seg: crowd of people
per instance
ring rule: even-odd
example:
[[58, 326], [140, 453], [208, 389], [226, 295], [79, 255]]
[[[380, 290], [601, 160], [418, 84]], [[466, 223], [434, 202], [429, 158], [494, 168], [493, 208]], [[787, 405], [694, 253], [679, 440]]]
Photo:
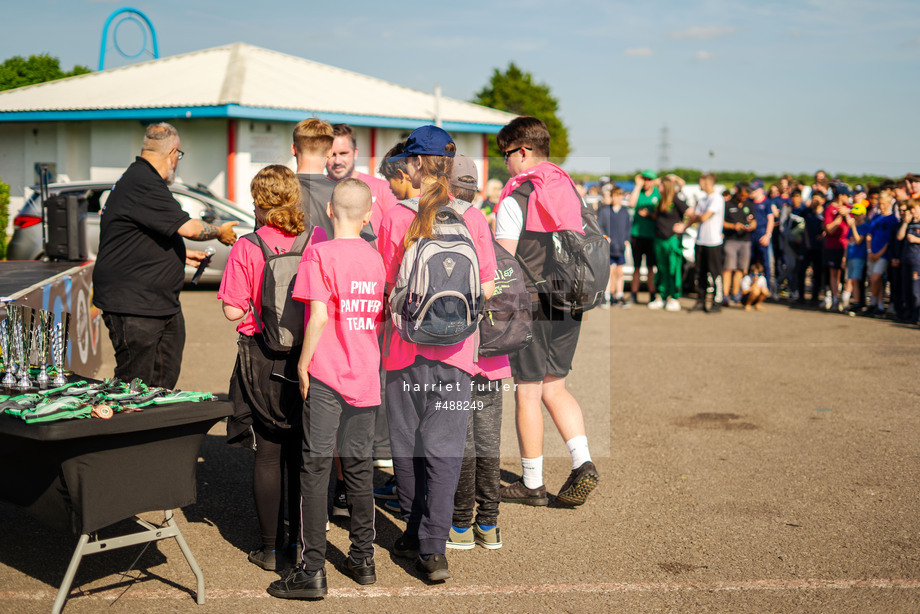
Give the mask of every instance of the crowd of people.
[[[348, 516], [351, 545], [341, 572], [363, 585], [376, 583], [374, 505], [379, 496], [405, 523], [405, 531], [388, 549], [396, 556], [412, 559], [419, 574], [430, 582], [449, 579], [447, 549], [502, 548], [498, 509], [503, 502], [545, 507], [551, 501], [543, 477], [544, 404], [571, 455], [572, 471], [554, 496], [557, 505], [583, 505], [601, 480], [590, 454], [581, 406], [565, 384], [579, 340], [582, 311], [561, 309], [544, 282], [553, 275], [554, 232], [582, 232], [586, 202], [596, 202], [598, 222], [609, 241], [610, 280], [604, 306], [637, 304], [642, 270], [647, 270], [648, 308], [678, 312], [685, 281], [684, 236], [694, 236], [695, 310], [715, 312], [728, 305], [755, 311], [778, 297], [851, 313], [890, 314], [902, 321], [917, 322], [920, 293], [920, 180], [912, 176], [874, 186], [849, 186], [820, 172], [808, 188], [786, 178], [768, 187], [758, 178], [721, 193], [713, 174], [703, 174], [694, 195], [681, 177], [641, 171], [629, 195], [613, 184], [586, 195], [564, 170], [549, 161], [550, 133], [540, 119], [520, 116], [502, 128], [496, 139], [512, 179], [480, 186], [476, 167], [441, 127], [423, 125], [388, 151], [378, 169], [384, 180], [356, 171], [357, 144], [352, 128], [312, 118], [296, 124], [291, 141], [297, 172], [277, 163], [261, 169], [250, 183], [258, 230], [237, 240], [232, 222], [218, 226], [189, 218], [167, 189], [183, 156], [177, 131], [167, 123], [148, 126], [140, 155], [114, 187], [102, 217], [95, 297], [115, 348], [116, 377], [171, 388], [178, 378], [186, 330], [179, 302], [184, 264], [198, 264], [207, 254], [186, 249], [183, 239], [218, 239], [232, 247], [218, 294], [225, 318], [238, 322], [238, 357], [229, 383], [234, 415], [228, 424], [227, 441], [254, 450], [253, 495], [262, 544], [247, 557], [257, 567], [282, 573], [267, 589], [276, 598], [318, 598], [326, 595], [326, 534], [329, 516]], [[472, 316], [490, 304], [507, 271], [517, 269], [530, 327], [522, 344], [486, 353]], [[502, 486], [499, 468], [503, 381], [512, 377], [522, 479]], [[374, 467], [393, 467], [393, 481], [374, 489]], [[622, 273], [630, 250], [634, 269], [628, 294]]]
[[[691, 309], [717, 313], [721, 308], [738, 306], [748, 310], [762, 310], [764, 301], [782, 301], [856, 315], [893, 318], [904, 323], [918, 323], [920, 313], [920, 177], [913, 174], [876, 185], [849, 185], [818, 170], [810, 187], [785, 176], [767, 187], [760, 178], [738, 183], [718, 194], [715, 175], [705, 173], [699, 179], [700, 196], [695, 199], [680, 193], [686, 182], [674, 175], [660, 176], [647, 169], [635, 177], [635, 186], [628, 196], [618, 185], [608, 184], [597, 190], [596, 203], [599, 222], [610, 240], [611, 274], [606, 306], [628, 307], [638, 303], [642, 266], [647, 272], [648, 308], [681, 311], [682, 273], [694, 269], [693, 287], [697, 298]], [[692, 227], [695, 233], [695, 257], [690, 268], [682, 253], [683, 234]], [[623, 271], [627, 248], [632, 255], [633, 271], [629, 294], [624, 293]]]
[[[446, 549], [500, 548], [499, 503], [547, 506], [550, 499], [543, 478], [543, 405], [547, 408], [570, 453], [573, 469], [554, 497], [557, 505], [582, 506], [600, 479], [589, 450], [582, 409], [566, 385], [581, 330], [581, 310], [561, 310], [546, 291], [555, 231], [582, 231], [583, 202], [570, 175], [549, 161], [550, 134], [542, 120], [520, 116], [500, 130], [496, 138], [512, 178], [507, 184], [488, 182], [481, 200], [477, 169], [442, 128], [423, 125], [389, 150], [378, 169], [384, 180], [356, 171], [357, 145], [352, 128], [312, 118], [298, 123], [292, 135], [296, 172], [278, 163], [261, 169], [250, 183], [258, 230], [237, 240], [232, 224], [217, 226], [189, 219], [166, 189], [183, 156], [177, 131], [167, 123], [148, 126], [140, 156], [115, 186], [103, 215], [95, 303], [106, 310], [105, 320], [116, 351], [116, 375], [127, 380], [140, 376], [153, 385], [174, 387], [181, 360], [185, 329], [179, 302], [184, 264], [198, 264], [206, 254], [186, 249], [182, 238], [219, 240], [232, 246], [218, 294], [225, 318], [238, 322], [238, 355], [229, 385], [234, 414], [227, 426], [227, 443], [254, 449], [253, 494], [262, 544], [247, 556], [252, 564], [282, 574], [267, 590], [278, 598], [307, 599], [326, 596], [326, 534], [329, 516], [348, 516], [351, 546], [341, 571], [360, 585], [376, 583], [374, 497], [386, 499], [405, 524], [403, 535], [386, 547], [396, 556], [412, 559], [419, 574], [430, 582], [450, 579]], [[486, 352], [470, 316], [487, 307], [497, 286], [497, 254], [529, 272], [519, 276], [520, 303], [530, 325], [519, 346]], [[513, 377], [522, 479], [502, 486], [499, 463], [503, 381]], [[374, 490], [374, 466], [393, 468], [393, 482]], [[131, 275], [131, 285], [119, 286], [106, 281]]]

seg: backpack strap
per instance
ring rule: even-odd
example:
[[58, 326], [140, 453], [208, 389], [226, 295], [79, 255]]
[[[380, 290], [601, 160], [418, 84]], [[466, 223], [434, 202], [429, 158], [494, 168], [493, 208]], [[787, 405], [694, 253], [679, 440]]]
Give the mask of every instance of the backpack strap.
[[275, 253], [271, 249], [255, 231], [244, 236], [241, 238], [246, 239], [260, 248], [262, 252], [263, 256], [266, 260]]
[[302, 254], [310, 240], [316, 227], [312, 225], [309, 230], [306, 230], [297, 236], [288, 253], [298, 253]]
[[472, 205], [472, 204], [466, 201], [461, 200], [457, 199], [453, 199], [446, 205], [453, 209], [462, 216]]
[[406, 199], [398, 201], [398, 204], [412, 211], [417, 214], [419, 210], [419, 200], [416, 196], [416, 198]]

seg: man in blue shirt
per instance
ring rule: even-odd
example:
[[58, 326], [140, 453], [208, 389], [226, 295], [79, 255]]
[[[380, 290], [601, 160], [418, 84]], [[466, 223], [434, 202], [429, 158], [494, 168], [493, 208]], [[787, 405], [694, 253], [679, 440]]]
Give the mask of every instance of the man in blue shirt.
[[749, 185], [750, 197], [748, 205], [753, 214], [756, 225], [751, 234], [751, 261], [763, 263], [764, 269], [764, 277], [768, 280], [768, 284], [773, 288], [771, 272], [772, 252], [772, 236], [775, 221], [771, 202], [766, 198], [763, 180], [754, 178]]
[[897, 218], [893, 213], [894, 197], [890, 190], [884, 190], [879, 197], [880, 213], [871, 221], [867, 238], [867, 254], [870, 282], [871, 300], [866, 314], [883, 314], [885, 310], [884, 301], [884, 277], [888, 269], [891, 258], [891, 242], [893, 233], [898, 224]]

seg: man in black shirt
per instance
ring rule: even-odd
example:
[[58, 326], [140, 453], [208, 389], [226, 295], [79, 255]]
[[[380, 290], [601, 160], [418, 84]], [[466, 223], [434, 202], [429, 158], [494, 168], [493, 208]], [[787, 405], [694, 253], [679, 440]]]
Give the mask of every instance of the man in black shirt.
[[140, 377], [146, 385], [173, 388], [178, 380], [186, 332], [178, 296], [184, 282], [184, 265], [197, 266], [207, 255], [201, 251], [186, 251], [183, 237], [201, 242], [216, 238], [230, 246], [237, 240], [233, 228], [238, 222], [227, 222], [219, 227], [188, 217], [167, 187], [174, 179], [178, 162], [183, 156], [177, 131], [170, 124], [160, 123], [147, 127], [140, 155], [115, 184], [101, 216], [99, 250], [93, 274], [94, 304], [101, 309], [115, 352], [115, 376], [126, 381]]
[[726, 203], [723, 231], [724, 239], [723, 280], [724, 304], [732, 302], [740, 303], [741, 295], [741, 279], [747, 274], [751, 259], [750, 236], [757, 224], [750, 206], [748, 184], [740, 181], [736, 186], [736, 192]]

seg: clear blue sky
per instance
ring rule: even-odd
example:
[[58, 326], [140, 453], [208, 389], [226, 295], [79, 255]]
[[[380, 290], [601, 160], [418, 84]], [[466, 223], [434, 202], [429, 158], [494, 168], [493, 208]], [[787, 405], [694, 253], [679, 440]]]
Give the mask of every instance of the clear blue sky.
[[[126, 5], [142, 10], [155, 24], [161, 57], [242, 41], [428, 91], [440, 83], [446, 96], [469, 100], [488, 80], [493, 71], [513, 61], [549, 87], [557, 98], [573, 151], [566, 166], [571, 170], [627, 172], [638, 168], [658, 166], [663, 127], [667, 125], [670, 166], [776, 172], [868, 172], [894, 175], [920, 171], [918, 107], [920, 103], [920, 3], [916, 0], [840, 0], [774, 1], [682, 0], [640, 2], [520, 0], [444, 4], [430, 1], [376, 2], [288, 2], [228, 0], [145, 0], [130, 4], [101, 0], [33, 0], [5, 4], [0, 58], [46, 52], [59, 57], [66, 70], [79, 63], [97, 69], [103, 24], [110, 13]], [[140, 48], [139, 31], [123, 25], [118, 42], [130, 53]], [[124, 62], [113, 49], [108, 51], [107, 67]]]

